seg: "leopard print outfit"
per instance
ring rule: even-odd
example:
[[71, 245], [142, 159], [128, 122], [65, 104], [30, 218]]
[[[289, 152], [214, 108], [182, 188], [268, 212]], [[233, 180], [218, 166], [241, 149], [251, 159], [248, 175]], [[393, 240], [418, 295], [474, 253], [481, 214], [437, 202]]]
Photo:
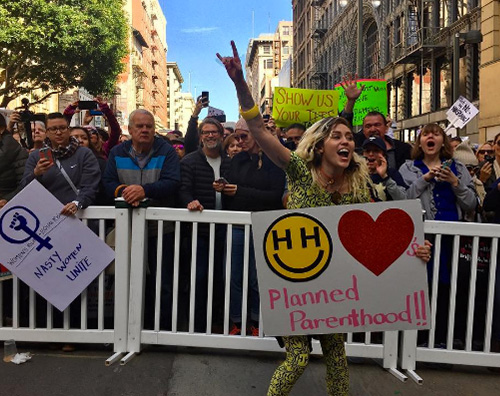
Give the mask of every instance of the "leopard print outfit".
[[[310, 349], [310, 336], [303, 336], [283, 336], [282, 340], [286, 350], [286, 359], [274, 372], [267, 395], [270, 396], [287, 396], [304, 371], [309, 361]], [[330, 206], [335, 204], [330, 193], [329, 193], [314, 182], [311, 173], [306, 164], [296, 153], [292, 152], [289, 165], [286, 170], [290, 193], [290, 197], [287, 207], [291, 209], [310, 207]], [[333, 396], [347, 396], [349, 392], [349, 375], [346, 357], [343, 334], [326, 334], [315, 336], [320, 340], [327, 369], [326, 380], [328, 395]], [[354, 202], [353, 193], [343, 194], [337, 204], [342, 205], [355, 203], [370, 202], [371, 196], [368, 186], [363, 195], [366, 199], [361, 202]]]

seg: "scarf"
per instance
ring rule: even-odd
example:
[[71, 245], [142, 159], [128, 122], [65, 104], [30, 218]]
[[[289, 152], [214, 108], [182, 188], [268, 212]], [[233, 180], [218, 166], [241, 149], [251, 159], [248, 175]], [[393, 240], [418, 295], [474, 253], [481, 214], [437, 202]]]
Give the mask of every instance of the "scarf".
[[69, 144], [65, 147], [61, 147], [57, 149], [53, 148], [52, 144], [49, 138], [46, 138], [44, 142], [44, 146], [51, 148], [54, 158], [60, 160], [71, 157], [76, 151], [79, 146], [79, 142], [74, 136], [70, 136]]

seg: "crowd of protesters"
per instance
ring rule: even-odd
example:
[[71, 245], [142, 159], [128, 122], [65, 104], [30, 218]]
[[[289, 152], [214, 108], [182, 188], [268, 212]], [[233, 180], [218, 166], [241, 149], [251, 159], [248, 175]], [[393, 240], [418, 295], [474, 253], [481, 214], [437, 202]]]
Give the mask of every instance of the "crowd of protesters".
[[[107, 103], [100, 97], [94, 99], [107, 122], [107, 131], [92, 125], [93, 116], [85, 112], [82, 125], [70, 127], [74, 114], [80, 110], [76, 101], [62, 113], [49, 113], [44, 121], [31, 122], [31, 140], [22, 136], [23, 124], [18, 113], [11, 114], [9, 123], [0, 115], [0, 209], [32, 180], [37, 180], [63, 203], [62, 215], [71, 216], [90, 205], [113, 205], [116, 199], [133, 207], [146, 205], [186, 208], [191, 211], [216, 210], [257, 211], [419, 198], [427, 220], [500, 222], [500, 134], [474, 151], [468, 142], [449, 138], [438, 124], [429, 124], [422, 128], [413, 146], [395, 139], [388, 133], [390, 125], [384, 114], [374, 111], [365, 116], [361, 131], [354, 133], [351, 126], [353, 107], [362, 90], [350, 76], [342, 82], [348, 101], [339, 118], [324, 118], [308, 128], [298, 123], [280, 129], [270, 117], [261, 117], [240, 75], [235, 57], [221, 58], [237, 88], [242, 114], [234, 128], [226, 127], [214, 118], [206, 118], [200, 123], [198, 117], [206, 103], [199, 97], [185, 135], [180, 131], [171, 131], [166, 137], [156, 133], [154, 115], [144, 109], [130, 113], [128, 128], [129, 136], [122, 134], [121, 127]], [[215, 226], [215, 246], [211, 247], [209, 225], [200, 225], [197, 230], [195, 332], [208, 332], [206, 305], [210, 250], [214, 251], [213, 282], [213, 326], [222, 326], [223, 308], [226, 226]], [[259, 296], [253, 243], [250, 236], [248, 263], [248, 309], [242, 310], [243, 271], [246, 233], [244, 227], [232, 226], [230, 301], [231, 335], [242, 334], [242, 323], [248, 323], [245, 331], [252, 335], [259, 335]], [[165, 222], [162, 235], [150, 224], [148, 231], [148, 269], [146, 281], [145, 327], [153, 327], [158, 239], [162, 238], [163, 245], [160, 328], [171, 329], [171, 319], [174, 237], [173, 223]], [[287, 394], [307, 363], [296, 368], [297, 356], [307, 357], [310, 352], [308, 337], [284, 337], [280, 340], [287, 349], [287, 363], [276, 371], [268, 394]], [[436, 344], [446, 342], [453, 238], [443, 237], [439, 261], [439, 297]], [[332, 394], [345, 394], [348, 386], [342, 335], [330, 335], [319, 339], [329, 358], [328, 375]], [[183, 225], [181, 247], [181, 293], [188, 295], [192, 229]], [[493, 347], [500, 351], [500, 318], [495, 314]], [[497, 282], [495, 310], [500, 309], [500, 282]], [[433, 264], [428, 264], [430, 280]], [[291, 375], [290, 384], [282, 379]], [[242, 318], [242, 312], [248, 312], [248, 318]]]

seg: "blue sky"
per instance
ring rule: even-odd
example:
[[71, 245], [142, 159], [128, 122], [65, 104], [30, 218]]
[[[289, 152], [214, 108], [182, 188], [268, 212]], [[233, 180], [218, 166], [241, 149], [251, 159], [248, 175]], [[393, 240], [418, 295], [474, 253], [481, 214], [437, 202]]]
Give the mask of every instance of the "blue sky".
[[[210, 91], [210, 105], [225, 111], [228, 121], [236, 121], [238, 117], [238, 103], [234, 86], [228, 77], [222, 65], [218, 61], [215, 54], [219, 52], [222, 56], [231, 54], [230, 40], [234, 40], [243, 62], [249, 41], [254, 31], [254, 38], [263, 33], [274, 32], [279, 21], [286, 20], [292, 20], [292, 11], [291, 0], [262, 0], [246, 1], [236, 0], [230, 1], [170, 0], [159, 0], [167, 21], [167, 43], [168, 47], [167, 60], [171, 62], [177, 62], [184, 79], [183, 88], [184, 93], [189, 91], [189, 72], [191, 76], [191, 93], [199, 95], [203, 91]], [[252, 29], [252, 12], [254, 12], [254, 25]], [[202, 110], [201, 117], [206, 116], [206, 110]]]

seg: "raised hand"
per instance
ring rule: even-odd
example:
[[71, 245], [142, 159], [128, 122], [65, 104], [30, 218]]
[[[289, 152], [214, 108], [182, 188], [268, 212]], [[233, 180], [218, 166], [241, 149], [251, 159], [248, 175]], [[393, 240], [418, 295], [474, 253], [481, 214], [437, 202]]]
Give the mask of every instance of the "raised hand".
[[224, 65], [229, 76], [234, 83], [238, 82], [243, 80], [243, 74], [241, 61], [236, 47], [234, 41], [231, 41], [231, 44], [233, 52], [233, 56], [223, 57], [218, 53], [216, 54], [219, 59]]
[[345, 92], [347, 99], [353, 101], [357, 100], [366, 86], [363, 83], [358, 89], [357, 84], [358, 77], [356, 73], [354, 77], [350, 72], [348, 75], [343, 77], [343, 79], [340, 83]]

